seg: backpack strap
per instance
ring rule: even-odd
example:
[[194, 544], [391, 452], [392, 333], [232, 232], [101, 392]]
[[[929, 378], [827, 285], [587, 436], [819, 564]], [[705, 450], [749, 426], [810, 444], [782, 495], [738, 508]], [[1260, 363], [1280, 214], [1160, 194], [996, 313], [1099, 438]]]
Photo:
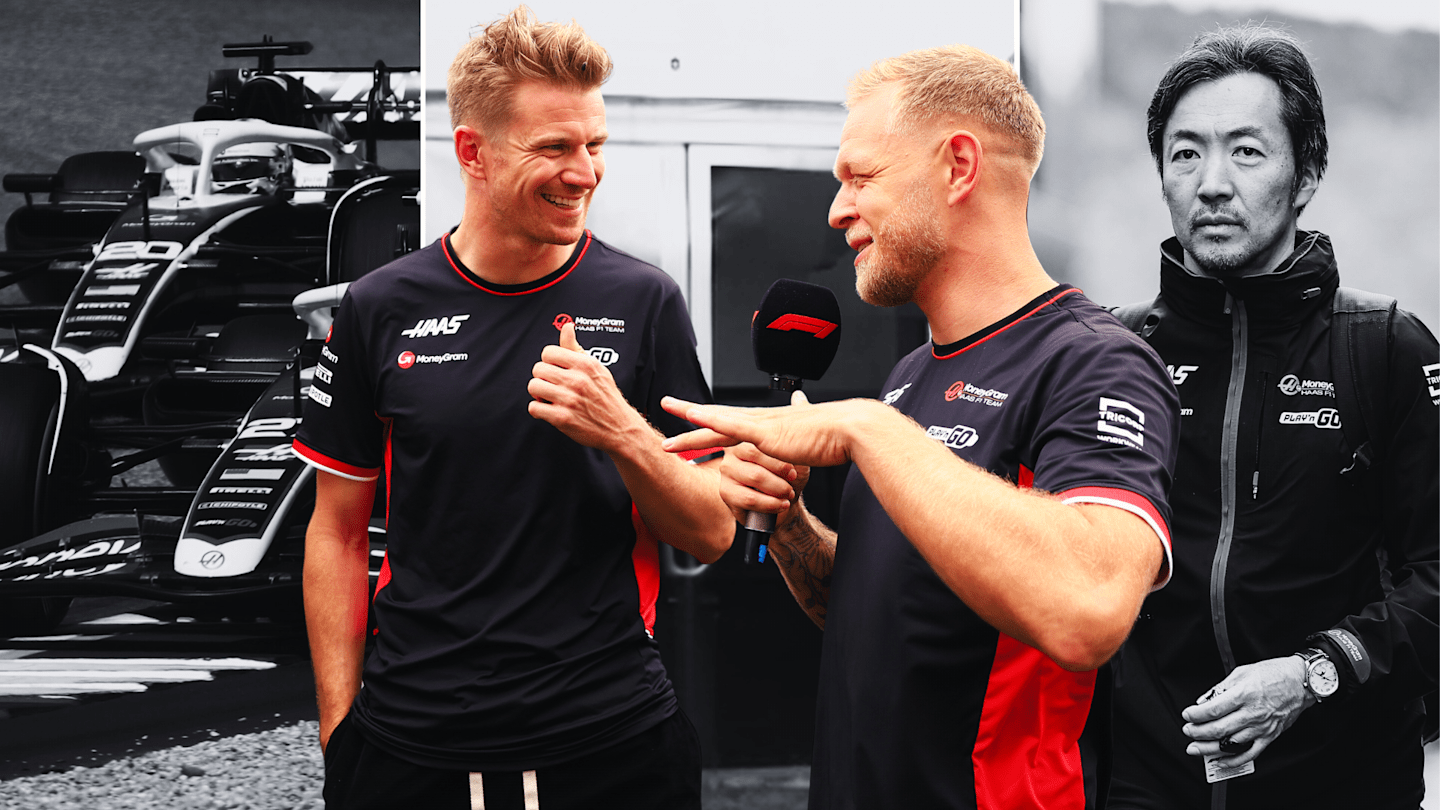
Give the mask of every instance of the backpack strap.
[[[1341, 427], [1348, 445], [1354, 452], [1353, 466], [1369, 467], [1383, 455], [1386, 432], [1384, 401], [1388, 391], [1391, 326], [1397, 307], [1396, 298], [1339, 286], [1333, 298], [1330, 343], [1331, 365], [1335, 380], [1337, 402], [1342, 410]], [[1359, 421], [1350, 417], [1358, 413]]]
[[1129, 330], [1143, 338], [1147, 338], [1157, 330], [1160, 324], [1169, 313], [1168, 306], [1158, 294], [1152, 302], [1139, 302], [1113, 308], [1110, 310]]

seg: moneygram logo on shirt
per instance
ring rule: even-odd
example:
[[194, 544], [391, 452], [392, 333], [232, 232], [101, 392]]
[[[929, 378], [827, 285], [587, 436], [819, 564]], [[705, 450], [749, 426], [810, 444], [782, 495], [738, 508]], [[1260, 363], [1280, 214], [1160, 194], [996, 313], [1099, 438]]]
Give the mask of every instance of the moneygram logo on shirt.
[[1329, 381], [1301, 380], [1294, 374], [1284, 375], [1277, 387], [1283, 393], [1288, 396], [1324, 396], [1335, 397], [1334, 383]]
[[931, 438], [940, 441], [947, 446], [956, 449], [965, 449], [974, 445], [978, 442], [978, 434], [971, 426], [957, 425], [953, 427], [936, 426], [932, 425], [927, 428], [926, 435]]
[[434, 355], [422, 355], [406, 350], [397, 357], [397, 365], [402, 369], [408, 369], [418, 364], [441, 364], [449, 362], [463, 361], [468, 360], [468, 353], [464, 352], [447, 353]]
[[946, 402], [962, 401], [982, 403], [992, 407], [1001, 407], [1008, 398], [1009, 394], [995, 390], [967, 384], [963, 381], [956, 381], [945, 391], [945, 398]]
[[1141, 410], [1126, 401], [1105, 397], [1101, 397], [1099, 401], [1097, 432], [1096, 438], [1107, 442], [1141, 448], [1144, 443], [1144, 430], [1145, 415]]
[[605, 317], [595, 318], [582, 317], [576, 316], [573, 320], [576, 332], [592, 332], [625, 333], [626, 320]]

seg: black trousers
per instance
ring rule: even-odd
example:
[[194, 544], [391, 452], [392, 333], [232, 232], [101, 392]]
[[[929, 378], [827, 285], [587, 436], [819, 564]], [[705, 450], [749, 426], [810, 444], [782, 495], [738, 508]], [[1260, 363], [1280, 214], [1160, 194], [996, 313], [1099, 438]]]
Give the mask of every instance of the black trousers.
[[423, 767], [393, 756], [372, 745], [354, 729], [348, 716], [337, 726], [326, 748], [324, 796], [327, 810], [378, 810], [423, 808], [433, 810], [594, 810], [598, 808], [624, 808], [628, 810], [700, 810], [700, 749], [696, 730], [681, 710], [658, 725], [596, 753], [540, 770], [472, 773]]

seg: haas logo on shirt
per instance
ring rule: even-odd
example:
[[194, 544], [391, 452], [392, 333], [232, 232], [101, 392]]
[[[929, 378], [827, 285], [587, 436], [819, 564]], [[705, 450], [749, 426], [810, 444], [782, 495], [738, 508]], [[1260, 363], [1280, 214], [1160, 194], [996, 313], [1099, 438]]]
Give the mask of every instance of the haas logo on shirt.
[[470, 314], [462, 314], [438, 318], [420, 319], [413, 328], [402, 330], [401, 334], [408, 338], [419, 338], [443, 334], [452, 336], [458, 332], [463, 322], [470, 318]]

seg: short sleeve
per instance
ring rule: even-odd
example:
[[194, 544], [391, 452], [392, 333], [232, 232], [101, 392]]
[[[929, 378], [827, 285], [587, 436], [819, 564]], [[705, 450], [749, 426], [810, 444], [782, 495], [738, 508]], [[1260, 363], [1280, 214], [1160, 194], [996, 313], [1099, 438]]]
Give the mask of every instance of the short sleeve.
[[1164, 548], [1165, 562], [1153, 588], [1158, 589], [1168, 581], [1173, 562], [1169, 527], [1170, 513], [1167, 498], [1178, 445], [1179, 396], [1154, 350], [1117, 325], [1116, 331], [1104, 331], [1074, 342], [1055, 356], [1056, 364], [1049, 372], [1034, 448], [1033, 486], [1059, 495], [1065, 503], [1106, 504], [1136, 514], [1154, 530]]
[[713, 399], [702, 372], [696, 352], [696, 341], [687, 308], [678, 287], [671, 283], [666, 288], [653, 324], [651, 337], [653, 369], [644, 398], [644, 411], [651, 424], [667, 436], [674, 436], [694, 429], [693, 425], [664, 411], [659, 404], [662, 397], [670, 396], [698, 403], [711, 403]]
[[353, 295], [347, 293], [338, 308], [331, 332], [321, 349], [318, 363], [310, 370], [313, 376], [303, 390], [306, 395], [302, 422], [292, 446], [295, 454], [314, 467], [353, 480], [373, 480], [378, 477], [383, 460], [384, 424], [376, 414], [376, 389], [366, 362], [363, 319]]

